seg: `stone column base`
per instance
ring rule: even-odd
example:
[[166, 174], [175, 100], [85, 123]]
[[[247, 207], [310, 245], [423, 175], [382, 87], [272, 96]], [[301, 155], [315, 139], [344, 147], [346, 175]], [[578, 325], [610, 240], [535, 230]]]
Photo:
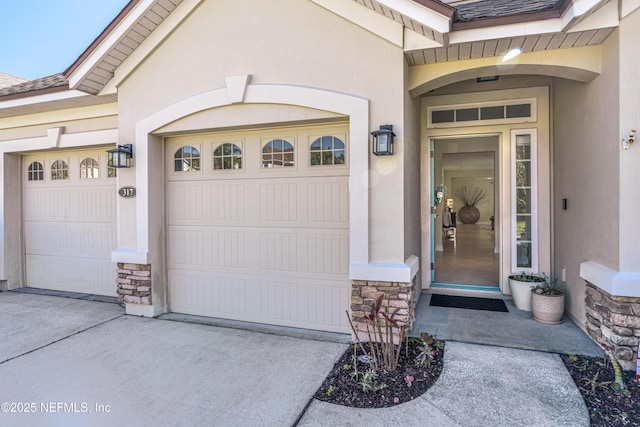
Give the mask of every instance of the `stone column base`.
[[586, 327], [589, 334], [596, 342], [609, 344], [615, 346], [614, 355], [624, 370], [636, 370], [637, 347], [640, 339], [640, 297], [628, 297], [614, 296], [588, 282], [587, 281], [586, 296], [586, 314], [587, 320]]
[[372, 307], [378, 297], [382, 294], [384, 295], [382, 306], [384, 311], [391, 314], [397, 307], [398, 311], [394, 319], [398, 323], [405, 326], [407, 336], [411, 329], [415, 320], [417, 302], [419, 297], [416, 279], [415, 276], [411, 283], [366, 281], [352, 281], [351, 311], [351, 315], [354, 325], [358, 330], [358, 337], [365, 342], [369, 339], [366, 330], [366, 322], [365, 317], [369, 314]]
[[123, 263], [118, 263], [117, 277], [116, 281], [117, 285], [117, 289], [118, 301], [130, 304], [136, 304], [149, 307], [152, 303], [151, 298], [151, 265], [147, 265]]

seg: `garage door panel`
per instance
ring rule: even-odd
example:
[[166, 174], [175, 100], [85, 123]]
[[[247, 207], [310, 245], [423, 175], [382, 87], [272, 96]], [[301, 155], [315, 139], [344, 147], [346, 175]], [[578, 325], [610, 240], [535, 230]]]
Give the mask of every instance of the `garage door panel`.
[[23, 206], [29, 218], [39, 219], [60, 220], [71, 216], [70, 207], [70, 200], [71, 196], [69, 192], [55, 189], [29, 189], [29, 191], [25, 191]]
[[94, 224], [35, 222], [29, 222], [25, 229], [25, 245], [29, 250], [29, 254], [39, 254], [57, 256], [71, 256], [79, 258], [97, 257], [104, 259], [106, 253], [110, 252], [116, 245], [116, 224]]
[[168, 209], [168, 225], [178, 225], [182, 224], [203, 225], [222, 221], [231, 224], [236, 224], [245, 220], [245, 184], [226, 183], [218, 184], [210, 182], [192, 181], [185, 182], [171, 182], [168, 187], [170, 203]]
[[276, 222], [296, 222], [298, 218], [298, 184], [294, 183], [278, 182], [272, 179], [273, 182], [266, 184], [259, 184], [258, 193], [260, 197], [259, 215], [259, 221], [267, 223]]
[[345, 178], [341, 179], [332, 178], [332, 179], [320, 183], [314, 182], [310, 182], [306, 184], [307, 200], [307, 221], [310, 223], [333, 223], [340, 224], [347, 228], [349, 219], [348, 210], [349, 197], [348, 196], [348, 183]]
[[[112, 296], [116, 296], [116, 267], [111, 261], [111, 251], [116, 248], [116, 179], [108, 177], [105, 151], [99, 148], [91, 150], [37, 153], [23, 157], [22, 180], [23, 184], [22, 201], [24, 224], [23, 230], [25, 254], [26, 285], [32, 287]], [[79, 167], [81, 159], [90, 158], [95, 159], [98, 170], [90, 175], [96, 178], [81, 179]], [[56, 174], [52, 173], [51, 164], [62, 158], [69, 167], [63, 179], [52, 179]], [[37, 179], [29, 181], [28, 168], [34, 162], [38, 162], [43, 172]]]
[[[343, 332], [350, 331], [345, 315], [350, 303], [349, 256], [349, 171], [345, 165], [310, 165], [309, 146], [321, 128], [300, 128], [295, 132], [296, 165], [290, 168], [262, 168], [262, 145], [273, 138], [256, 131], [228, 134], [228, 141], [242, 141], [243, 170], [214, 170], [210, 161], [214, 148], [227, 141], [226, 134], [173, 138], [168, 141], [168, 153], [175, 153], [182, 145], [197, 145], [201, 149], [202, 169], [197, 171], [175, 172], [172, 157], [167, 159], [168, 225], [168, 253], [171, 311], [280, 325]], [[345, 128], [339, 125], [341, 138], [345, 138]], [[276, 134], [277, 130], [269, 129], [267, 134]]]
[[208, 222], [203, 204], [203, 197], [204, 187], [199, 183], [181, 182], [179, 183], [172, 183], [169, 188], [169, 195], [171, 202], [168, 207], [168, 212], [169, 224], [192, 223], [204, 223]]
[[300, 300], [301, 298], [299, 290], [300, 285], [296, 282], [292, 281], [288, 282], [280, 280], [278, 281], [272, 281], [262, 280], [259, 287], [260, 297], [260, 318], [272, 321], [290, 321], [297, 322], [300, 320], [298, 310], [300, 306]]
[[293, 326], [314, 329], [323, 329], [338, 332], [344, 332], [348, 326], [345, 312], [348, 306], [350, 287], [345, 287], [343, 283], [326, 281], [296, 280], [260, 280], [260, 317], [255, 320], [264, 323], [271, 323], [286, 326]]
[[104, 188], [84, 189], [77, 187], [55, 188], [40, 189], [28, 188], [24, 195], [24, 206], [29, 219], [45, 219], [49, 221], [68, 221], [72, 220], [93, 221], [114, 221], [116, 217], [116, 209], [114, 201], [114, 193], [115, 185]]
[[223, 184], [212, 184], [209, 189], [211, 194], [210, 221], [229, 221], [236, 222], [245, 220], [245, 183], [229, 183]]
[[228, 276], [206, 272], [178, 271], [174, 270], [169, 272], [171, 306], [173, 311], [189, 314], [200, 315], [207, 313], [214, 316], [237, 319], [244, 319], [250, 313], [247, 308], [248, 294], [246, 279], [239, 276]]
[[234, 229], [215, 227], [202, 227], [195, 230], [190, 227], [180, 226], [182, 227], [171, 227], [169, 231], [168, 245], [169, 257], [172, 261], [172, 265], [179, 267], [200, 267], [208, 269], [223, 267], [223, 268], [241, 269], [245, 268], [247, 232], [243, 229]]
[[232, 226], [245, 223], [254, 226], [271, 227], [275, 226], [298, 227], [333, 227], [348, 228], [349, 214], [348, 177], [329, 177], [326, 182], [313, 182], [316, 178], [300, 178], [296, 184], [287, 183], [287, 179], [269, 179], [269, 184], [263, 184], [256, 180], [250, 180], [242, 185], [234, 182], [220, 184], [204, 183], [198, 181], [174, 182], [169, 183], [170, 199], [168, 225], [209, 225], [213, 223], [219, 226], [225, 225]]
[[289, 280], [276, 278], [270, 279], [259, 276], [242, 276], [203, 272], [171, 271], [169, 276], [170, 282], [171, 307], [173, 311], [189, 314], [200, 315], [206, 313], [210, 316], [288, 326], [344, 332], [348, 326], [345, 311], [348, 307], [350, 288], [341, 282], [327, 281], [299, 280], [292, 276]]
[[307, 271], [310, 273], [319, 273], [341, 275], [348, 275], [349, 271], [349, 246], [348, 235], [343, 232], [339, 234], [335, 233], [309, 234], [307, 237]]
[[349, 326], [346, 316], [346, 312], [349, 308], [350, 296], [350, 287], [340, 286], [331, 286], [330, 283], [313, 282], [308, 284], [309, 290], [309, 299], [308, 303], [309, 311], [309, 323], [317, 325], [331, 325], [334, 331], [346, 331]]
[[269, 270], [283, 272], [294, 272], [298, 271], [298, 238], [297, 234], [278, 231], [260, 232], [260, 243], [258, 255], [260, 260], [259, 265], [261, 270]]
[[115, 283], [116, 272], [110, 260], [83, 258], [70, 259], [70, 257], [46, 255], [27, 255], [26, 260], [29, 269], [27, 277], [27, 286], [32, 287], [110, 296], [117, 296]]

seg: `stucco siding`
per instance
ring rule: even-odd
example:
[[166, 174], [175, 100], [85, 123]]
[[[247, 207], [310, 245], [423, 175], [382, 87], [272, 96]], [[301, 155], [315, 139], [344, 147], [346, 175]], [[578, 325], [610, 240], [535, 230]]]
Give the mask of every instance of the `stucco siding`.
[[[620, 271], [640, 273], [640, 222], [635, 218], [640, 210], [640, 198], [638, 194], [638, 184], [640, 180], [640, 143], [636, 142], [634, 146], [628, 150], [621, 150], [620, 157], [620, 210], [619, 214], [620, 228], [619, 234], [620, 238]], [[620, 43], [619, 55], [620, 65], [619, 81], [624, 82], [624, 86], [620, 92], [620, 104], [619, 117], [620, 131], [619, 138], [627, 137], [632, 128], [640, 132], [640, 81], [638, 74], [640, 67], [640, 50], [637, 45], [640, 38], [640, 10], [636, 10], [621, 22], [619, 31]]]
[[[404, 255], [405, 260], [413, 255], [420, 257], [421, 253], [420, 199], [421, 195], [420, 170], [420, 97], [412, 98], [406, 89], [405, 94], [405, 118], [403, 147], [404, 155]], [[420, 274], [418, 274], [418, 289], [421, 288]]]
[[[275, 0], [267, 2], [258, 0], [205, 1], [119, 86], [120, 140], [135, 140], [135, 125], [152, 114], [187, 98], [225, 86], [225, 77], [249, 74], [251, 84], [278, 84], [304, 86], [345, 93], [369, 100], [371, 131], [382, 124], [393, 124], [398, 140], [396, 155], [391, 158], [369, 157], [370, 174], [369, 261], [404, 263], [403, 223], [392, 219], [404, 216], [403, 193], [404, 176], [403, 171], [404, 110], [403, 55], [402, 49], [356, 26], [311, 2], [296, 0]], [[244, 106], [233, 106], [201, 114], [198, 128], [211, 130], [219, 126], [221, 115], [233, 114], [246, 124], [263, 124], [271, 119], [248, 113]], [[136, 236], [136, 231], [133, 225], [124, 225], [123, 236]], [[163, 190], [151, 179], [150, 193]], [[302, 120], [299, 113], [291, 115], [291, 120]], [[125, 247], [135, 247], [135, 243], [123, 242]], [[134, 175], [122, 175], [123, 182]]]
[[[558, 275], [566, 267], [568, 300], [567, 310], [575, 319], [584, 324], [585, 318], [584, 308], [585, 282], [579, 275], [580, 263], [588, 260], [595, 261], [617, 271], [620, 257], [619, 238], [620, 197], [618, 190], [620, 184], [619, 171], [620, 140], [618, 126], [620, 84], [619, 79], [619, 32], [615, 31], [602, 46], [602, 74], [590, 84], [586, 84], [560, 79], [556, 80], [553, 93], [554, 127], [553, 135], [554, 159], [554, 212], [555, 270]], [[567, 210], [562, 209], [562, 198], [567, 198]]]

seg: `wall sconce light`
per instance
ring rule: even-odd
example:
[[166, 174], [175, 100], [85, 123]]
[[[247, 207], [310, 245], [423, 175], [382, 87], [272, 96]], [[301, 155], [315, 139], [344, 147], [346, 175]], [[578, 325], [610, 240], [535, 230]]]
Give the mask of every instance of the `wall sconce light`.
[[393, 155], [393, 148], [394, 138], [396, 135], [392, 132], [393, 126], [391, 125], [381, 125], [379, 130], [371, 132], [371, 134], [373, 137], [373, 154], [378, 156], [383, 155]]
[[635, 139], [636, 130], [632, 129], [626, 138], [623, 138], [622, 141], [623, 149], [628, 150], [633, 143]]
[[107, 150], [108, 156], [108, 166], [116, 168], [129, 168], [131, 167], [133, 152], [132, 144], [125, 144], [123, 145], [119, 145], [113, 149]]

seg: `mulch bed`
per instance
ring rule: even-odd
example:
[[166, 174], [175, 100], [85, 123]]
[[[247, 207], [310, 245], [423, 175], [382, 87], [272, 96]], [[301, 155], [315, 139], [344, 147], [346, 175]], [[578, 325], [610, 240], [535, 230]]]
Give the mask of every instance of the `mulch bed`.
[[623, 371], [623, 378], [628, 390], [626, 394], [613, 388], [615, 374], [608, 359], [584, 356], [574, 356], [560, 355], [563, 361], [582, 395], [590, 414], [592, 426], [640, 426], [640, 385], [635, 379], [635, 372], [629, 371]]
[[[425, 393], [438, 379], [442, 370], [444, 350], [444, 342], [440, 341], [441, 345], [435, 346], [433, 360], [423, 366], [419, 366], [415, 360], [422, 347], [418, 340], [410, 340], [408, 344], [408, 356], [403, 345], [399, 361], [398, 368], [392, 372], [386, 372], [380, 368], [377, 376], [371, 383], [375, 386], [381, 387], [384, 383], [384, 388], [374, 391], [363, 391], [362, 382], [363, 374], [369, 368], [369, 364], [361, 361], [356, 361], [354, 366], [354, 347], [356, 352], [356, 358], [362, 355], [361, 349], [351, 344], [335, 365], [314, 396], [318, 400], [341, 405], [360, 408], [380, 408], [392, 406], [409, 401]], [[357, 380], [352, 377], [356, 368], [358, 372]]]

